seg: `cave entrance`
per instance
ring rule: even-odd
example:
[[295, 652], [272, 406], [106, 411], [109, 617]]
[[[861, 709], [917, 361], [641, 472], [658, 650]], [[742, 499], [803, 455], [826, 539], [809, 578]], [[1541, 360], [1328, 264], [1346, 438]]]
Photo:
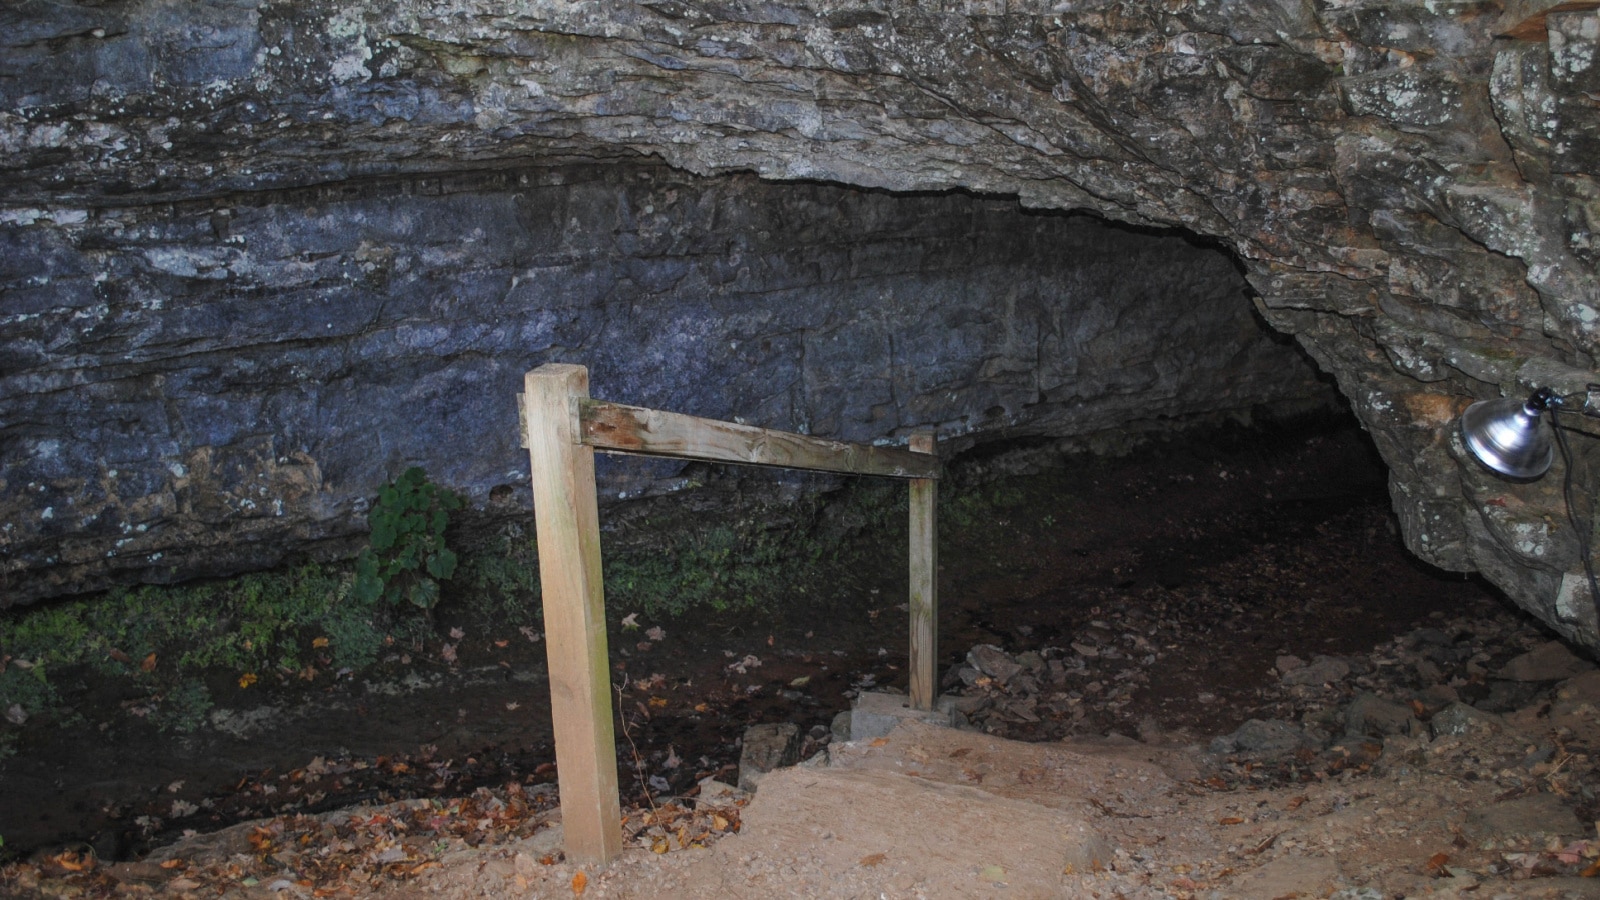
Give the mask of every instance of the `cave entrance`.
[[[598, 392], [654, 407], [861, 442], [932, 427], [955, 458], [939, 518], [945, 535], [941, 675], [969, 724], [1009, 736], [1221, 734], [1248, 718], [1332, 715], [1364, 679], [1388, 676], [1356, 658], [1385, 628], [1407, 645], [1408, 687], [1490, 692], [1475, 675], [1524, 634], [1505, 624], [1495, 646], [1461, 622], [1496, 617], [1482, 587], [1414, 567], [1389, 528], [1383, 470], [1352, 420], [1326, 414], [1335, 394], [1301, 353], [1260, 324], [1233, 259], [1184, 235], [1150, 233], [964, 193], [906, 195], [733, 176], [702, 179], [658, 166], [499, 172], [409, 185], [200, 201], [140, 231], [138, 209], [51, 231], [60, 285], [115, 270], [106, 301], [117, 327], [65, 331], [50, 352], [103, 379], [0, 402], [32, 431], [6, 446], [6, 470], [37, 508], [11, 540], [14, 596], [250, 570], [290, 559], [311, 540], [347, 549], [362, 536], [362, 504], [407, 464], [472, 497], [479, 516], [461, 531], [485, 556], [428, 633], [383, 645], [370, 677], [319, 664], [302, 671], [204, 671], [157, 690], [139, 673], [142, 649], [122, 681], [64, 665], [59, 707], [24, 712], [0, 774], [8, 849], [88, 837], [117, 858], [180, 834], [280, 810], [330, 808], [362, 795], [399, 797], [551, 776], [539, 628], [476, 617], [471, 597], [526, 609], [525, 559], [495, 551], [525, 538], [527, 481], [511, 403], [522, 372], [547, 361], [586, 361]], [[744, 725], [779, 720], [802, 724], [808, 753], [832, 740], [834, 718], [863, 690], [905, 686], [904, 533], [883, 532], [883, 559], [858, 539], [866, 523], [906, 516], [868, 484], [753, 478], [637, 461], [599, 473], [612, 541], [667, 534], [631, 555], [609, 550], [607, 594], [630, 798], [689, 790], [700, 777], [733, 775]], [[108, 502], [120, 484], [173, 504]], [[164, 675], [183, 650], [162, 644], [150, 667]], [[211, 705], [187, 720], [167, 711], [200, 695]], [[68, 514], [88, 497], [100, 512], [90, 525]], [[328, 633], [296, 634], [312, 661]], [[78, 412], [65, 424], [45, 406], [64, 399]], [[118, 772], [112, 785], [66, 772]], [[1284, 685], [1300, 669], [1325, 680]]]

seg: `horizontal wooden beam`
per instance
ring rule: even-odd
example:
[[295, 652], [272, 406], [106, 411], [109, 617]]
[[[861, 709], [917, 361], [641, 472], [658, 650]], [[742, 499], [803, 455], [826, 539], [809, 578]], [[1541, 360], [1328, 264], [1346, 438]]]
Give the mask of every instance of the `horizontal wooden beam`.
[[602, 401], [578, 400], [579, 440], [596, 449], [640, 455], [680, 458], [748, 465], [794, 468], [849, 474], [928, 479], [939, 478], [939, 458], [905, 449], [850, 443]]

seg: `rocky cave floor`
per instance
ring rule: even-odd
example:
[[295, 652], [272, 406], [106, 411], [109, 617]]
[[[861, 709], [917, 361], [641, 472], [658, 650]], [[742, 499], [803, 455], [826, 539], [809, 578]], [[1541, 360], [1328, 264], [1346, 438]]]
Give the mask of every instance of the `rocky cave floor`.
[[[964, 461], [945, 485], [955, 495], [988, 497], [946, 516], [941, 553], [943, 685], [971, 730], [905, 726], [883, 739], [842, 742], [830, 725], [857, 692], [904, 688], [904, 574], [840, 576], [846, 598], [831, 608], [649, 623], [612, 629], [629, 847], [607, 870], [579, 867], [561, 855], [538, 632], [471, 634], [443, 619], [438, 642], [394, 651], [380, 671], [226, 695], [195, 734], [161, 734], [126, 699], [95, 705], [92, 685], [70, 698], [74, 711], [25, 723], [16, 756], [0, 762], [0, 835], [29, 854], [0, 868], [0, 896], [924, 896], [1272, 897], [1599, 896], [1600, 674], [1479, 582], [1424, 569], [1400, 548], [1384, 496], [1384, 473], [1354, 428], [1223, 433], [1202, 444], [1151, 446], [1124, 458], [1052, 461], [1042, 450]], [[810, 763], [770, 774], [754, 796], [723, 786], [737, 780], [741, 737], [750, 723], [797, 723]], [[884, 547], [884, 573], [903, 569], [903, 548]]]

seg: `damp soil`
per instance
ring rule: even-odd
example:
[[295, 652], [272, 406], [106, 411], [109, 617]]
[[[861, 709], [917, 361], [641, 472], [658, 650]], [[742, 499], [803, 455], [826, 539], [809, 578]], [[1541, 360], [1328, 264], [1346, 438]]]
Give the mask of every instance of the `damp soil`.
[[[1119, 459], [1015, 447], [956, 459], [942, 484], [939, 655], [950, 676], [974, 644], [996, 644], [1011, 653], [1070, 646], [1127, 613], [1158, 608], [1170, 628], [1148, 680], [1062, 726], [1018, 724], [1009, 737], [1045, 739], [1136, 732], [1142, 722], [1202, 740], [1272, 714], [1267, 694], [1277, 656], [1360, 653], [1439, 614], [1507, 606], [1485, 583], [1425, 567], [1402, 548], [1388, 503], [1385, 471], [1362, 431], [1346, 420], [1285, 428], [1232, 429], [1178, 442], [1150, 444]], [[482, 787], [555, 780], [542, 641], [535, 630], [466, 628], [442, 616], [439, 641], [392, 648], [374, 670], [310, 682], [240, 687], [224, 674], [208, 685], [216, 702], [207, 725], [190, 734], [172, 734], [139, 717], [133, 689], [80, 676], [60, 679], [68, 714], [29, 720], [14, 755], [0, 763], [0, 831], [11, 854], [81, 841], [104, 859], [133, 859], [190, 831], [207, 832], [258, 817], [441, 794], [461, 795]], [[709, 774], [735, 781], [741, 736], [749, 724], [784, 721], [800, 724], [810, 752], [828, 742], [832, 720], [861, 689], [905, 688], [907, 632], [903, 534], [872, 542], [818, 599], [764, 613], [702, 614], [623, 627], [619, 610], [609, 636], [617, 695], [619, 758], [627, 801], [684, 792]]]

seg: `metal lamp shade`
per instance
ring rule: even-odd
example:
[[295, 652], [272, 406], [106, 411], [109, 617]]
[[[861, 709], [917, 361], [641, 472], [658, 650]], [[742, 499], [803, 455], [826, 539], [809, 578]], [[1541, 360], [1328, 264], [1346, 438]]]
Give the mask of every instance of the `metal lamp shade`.
[[1479, 461], [1496, 472], [1511, 478], [1531, 480], [1540, 477], [1550, 468], [1553, 458], [1551, 427], [1544, 421], [1543, 410], [1529, 401], [1513, 397], [1475, 402], [1461, 416], [1462, 433], [1467, 445]]

